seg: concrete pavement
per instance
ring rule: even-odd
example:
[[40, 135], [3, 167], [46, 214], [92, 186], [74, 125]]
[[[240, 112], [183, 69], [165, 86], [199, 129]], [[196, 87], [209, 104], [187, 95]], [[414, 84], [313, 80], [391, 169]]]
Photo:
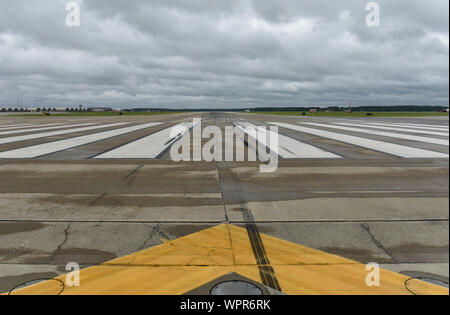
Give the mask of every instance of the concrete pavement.
[[[253, 223], [261, 233], [365, 263], [378, 262], [386, 269], [407, 274], [427, 274], [448, 281], [449, 210], [448, 205], [448, 158], [402, 158], [350, 144], [280, 128], [281, 134], [340, 155], [341, 159], [281, 159], [277, 173], [259, 174], [258, 162], [171, 162], [168, 153], [157, 159], [132, 159], [94, 160], [94, 156], [198, 116], [203, 117], [203, 124], [223, 127], [235, 121], [246, 121], [259, 125], [274, 121], [298, 124], [302, 117], [280, 117], [260, 115], [218, 113], [197, 114], [147, 117], [85, 118], [0, 118], [0, 124], [101, 123], [107, 124], [125, 122], [133, 125], [159, 121], [160, 125], [32, 159], [0, 159], [0, 292], [6, 292], [18, 284], [38, 278], [46, 278], [65, 273], [65, 264], [74, 261], [83, 266], [97, 265], [144, 249], [225, 223], [243, 227], [248, 223], [243, 210], [251, 212]], [[89, 134], [92, 130], [71, 134], [0, 145], [0, 153]], [[387, 139], [398, 144], [448, 154], [448, 147], [399, 139]], [[382, 119], [387, 123], [429, 124], [448, 127], [448, 120], [415, 119]], [[329, 123], [337, 120], [333, 118], [307, 118], [307, 122]], [[384, 137], [368, 134], [363, 137], [386, 141]], [[345, 134], [357, 136], [362, 135], [349, 131]]]

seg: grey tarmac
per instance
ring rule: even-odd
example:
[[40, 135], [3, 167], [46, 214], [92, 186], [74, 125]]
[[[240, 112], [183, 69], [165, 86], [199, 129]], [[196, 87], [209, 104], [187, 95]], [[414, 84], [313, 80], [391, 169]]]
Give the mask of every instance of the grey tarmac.
[[[196, 117], [201, 117], [203, 126], [214, 125], [223, 129], [234, 122], [245, 122], [266, 126], [273, 122], [301, 125], [302, 121], [324, 124], [348, 121], [341, 118], [309, 118], [213, 112], [150, 116], [92, 117], [0, 117], [0, 125], [81, 124], [85, 123], [108, 124], [127, 122], [119, 128], [152, 122], [162, 124], [141, 130], [32, 159], [0, 159], [0, 292], [5, 292], [24, 282], [66, 273], [65, 267], [68, 262], [77, 262], [83, 267], [95, 265], [223, 223], [245, 226], [242, 207], [250, 211], [260, 232], [303, 245], [367, 263], [378, 262], [385, 268], [410, 275], [425, 274], [448, 281], [449, 273], [449, 158], [402, 158], [382, 152], [283, 128], [278, 129], [281, 134], [339, 155], [340, 159], [280, 159], [276, 173], [259, 173], [259, 162], [172, 162], [168, 152], [156, 159], [92, 159], [97, 155]], [[347, 120], [364, 126], [368, 122], [396, 124], [422, 124], [448, 127], [448, 118], [354, 118]], [[342, 131], [346, 134], [448, 154], [448, 146], [398, 139], [389, 139], [376, 135]], [[0, 145], [0, 152], [57, 141], [99, 132], [91, 130]]]

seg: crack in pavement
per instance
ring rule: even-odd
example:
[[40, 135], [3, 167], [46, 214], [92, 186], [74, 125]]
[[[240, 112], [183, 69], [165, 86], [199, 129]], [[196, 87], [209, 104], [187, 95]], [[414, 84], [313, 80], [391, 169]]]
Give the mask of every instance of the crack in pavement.
[[147, 248], [147, 246], [146, 244], [159, 232], [161, 225], [162, 224], [158, 224], [154, 226], [153, 227], [146, 224], [145, 226], [149, 228], [150, 228], [150, 232], [147, 238], [139, 248], [139, 250], [143, 250]]
[[62, 247], [66, 244], [68, 240], [70, 235], [70, 231], [71, 225], [73, 223], [69, 223], [64, 231], [64, 239], [60, 245], [54, 250], [50, 258], [50, 261], [53, 262], [58, 252], [62, 250]]
[[387, 255], [391, 258], [393, 263], [397, 263], [396, 259], [393, 256], [382, 244], [378, 239], [376, 239], [372, 232], [371, 232], [369, 224], [365, 223], [362, 223], [361, 225], [362, 229], [363, 229], [368, 233], [370, 237], [372, 242]]
[[148, 248], [147, 242], [148, 243], [155, 235], [159, 235], [161, 239], [162, 238], [168, 240], [170, 240], [170, 238], [166, 233], [161, 230], [161, 223], [156, 224], [158, 225], [152, 226], [146, 224], [144, 225], [150, 229], [150, 231], [147, 238], [142, 244], [139, 248], [139, 250], [143, 250]]

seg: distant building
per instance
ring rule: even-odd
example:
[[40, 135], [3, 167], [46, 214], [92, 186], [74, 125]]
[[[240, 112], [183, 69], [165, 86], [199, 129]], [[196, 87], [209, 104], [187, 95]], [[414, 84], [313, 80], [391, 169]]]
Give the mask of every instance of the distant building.
[[90, 107], [89, 106], [88, 111], [95, 112], [111, 112], [114, 110], [110, 107]]

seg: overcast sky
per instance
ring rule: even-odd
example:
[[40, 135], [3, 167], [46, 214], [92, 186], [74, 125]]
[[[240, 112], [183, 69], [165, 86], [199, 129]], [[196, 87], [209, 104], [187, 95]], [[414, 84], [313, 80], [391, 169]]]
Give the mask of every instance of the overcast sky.
[[392, 0], [378, 1], [381, 9], [381, 26], [371, 28], [366, 25], [366, 4], [370, 1], [360, 0], [215, 0], [77, 0], [81, 8], [81, 27], [66, 26], [65, 0], [0, 0], [0, 106], [15, 106], [19, 95], [24, 106], [47, 105], [58, 106], [79, 105], [112, 105], [116, 107], [202, 107], [221, 108], [263, 106], [344, 105], [352, 99], [354, 105], [391, 105], [395, 104], [442, 105], [449, 103], [449, 0]]

